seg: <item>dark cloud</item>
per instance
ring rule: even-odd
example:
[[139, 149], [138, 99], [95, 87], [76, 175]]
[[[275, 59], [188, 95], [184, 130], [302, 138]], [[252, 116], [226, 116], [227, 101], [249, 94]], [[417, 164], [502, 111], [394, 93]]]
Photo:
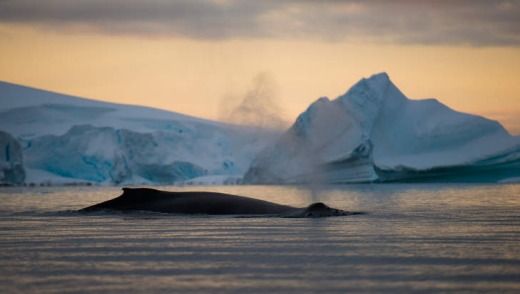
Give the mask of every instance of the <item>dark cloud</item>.
[[0, 0], [0, 23], [19, 23], [72, 31], [84, 30], [110, 34], [125, 34], [218, 40], [234, 38], [271, 38], [316, 39], [331, 41], [342, 41], [362, 38], [377, 42], [393, 42], [417, 44], [464, 44], [476, 46], [493, 46], [497, 45], [520, 46], [520, 1], [458, 0], [357, 0], [302, 1], [274, 0], [184, 0], [180, 1], [162, 0], [139, 1], [131, 0]]

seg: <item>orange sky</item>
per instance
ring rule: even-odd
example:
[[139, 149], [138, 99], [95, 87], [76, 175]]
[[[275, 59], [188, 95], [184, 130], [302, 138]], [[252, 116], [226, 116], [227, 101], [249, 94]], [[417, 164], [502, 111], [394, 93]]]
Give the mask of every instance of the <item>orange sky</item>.
[[[515, 44], [487, 43], [482, 44], [443, 42], [402, 42], [355, 36], [348, 39], [274, 36], [195, 37], [188, 33], [177, 35], [148, 35], [100, 31], [92, 28], [65, 30], [58, 26], [45, 26], [29, 21], [3, 21], [0, 14], [0, 80], [100, 100], [150, 106], [217, 120], [222, 117], [222, 109], [228, 101], [226, 97], [242, 98], [254, 85], [253, 79], [261, 73], [274, 85], [272, 95], [280, 108], [279, 116], [289, 123], [311, 103], [321, 96], [336, 97], [342, 94], [363, 77], [386, 70], [392, 80], [409, 98], [416, 99], [432, 97], [459, 111], [474, 113], [498, 120], [512, 133], [520, 135], [520, 46]], [[349, 5], [347, 13], [356, 12], [357, 6]], [[269, 13], [270, 18], [282, 17]]]

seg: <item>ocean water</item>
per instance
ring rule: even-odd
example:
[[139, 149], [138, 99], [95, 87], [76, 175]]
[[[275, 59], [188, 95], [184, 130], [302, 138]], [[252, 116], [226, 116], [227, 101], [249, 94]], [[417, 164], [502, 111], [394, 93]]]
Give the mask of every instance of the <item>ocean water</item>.
[[[328, 293], [363, 292], [371, 293], [450, 292], [520, 293], [520, 184], [472, 185], [456, 184], [368, 184], [324, 187], [319, 194], [319, 199], [333, 207], [368, 213], [361, 215], [317, 219], [243, 218], [223, 216], [185, 216], [149, 213], [112, 214], [106, 213], [82, 214], [73, 211], [121, 195], [119, 187], [28, 187], [0, 188], [0, 293], [225, 293], [285, 293], [323, 292]], [[166, 190], [206, 190], [238, 194], [296, 206], [308, 205], [312, 197], [305, 187], [283, 186], [226, 186], [222, 187], [157, 187]]]

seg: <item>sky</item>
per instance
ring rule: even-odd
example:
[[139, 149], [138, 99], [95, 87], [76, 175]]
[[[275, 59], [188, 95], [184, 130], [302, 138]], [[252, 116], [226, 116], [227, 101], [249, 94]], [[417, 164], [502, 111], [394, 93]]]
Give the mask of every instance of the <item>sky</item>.
[[361, 78], [386, 71], [394, 83], [408, 97], [414, 99], [435, 98], [455, 110], [477, 114], [500, 121], [512, 134], [520, 135], [520, 1], [446, 0], [367, 0], [363, 1], [229, 0], [188, 0], [180, 1], [158, 0], [0, 0], [0, 80], [82, 97], [113, 102], [150, 106], [205, 118], [231, 121], [236, 108], [255, 108], [268, 119], [260, 122], [252, 120], [244, 123], [289, 124], [316, 99], [326, 96], [332, 99], [344, 93]]

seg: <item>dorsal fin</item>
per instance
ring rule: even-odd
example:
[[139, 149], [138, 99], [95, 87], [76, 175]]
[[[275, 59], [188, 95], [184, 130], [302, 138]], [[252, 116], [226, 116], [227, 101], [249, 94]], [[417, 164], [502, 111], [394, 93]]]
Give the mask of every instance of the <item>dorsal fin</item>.
[[155, 194], [160, 191], [150, 188], [132, 188], [124, 187], [123, 189], [122, 187], [123, 193], [121, 196], [128, 197], [134, 197], [138, 196], [151, 195]]

